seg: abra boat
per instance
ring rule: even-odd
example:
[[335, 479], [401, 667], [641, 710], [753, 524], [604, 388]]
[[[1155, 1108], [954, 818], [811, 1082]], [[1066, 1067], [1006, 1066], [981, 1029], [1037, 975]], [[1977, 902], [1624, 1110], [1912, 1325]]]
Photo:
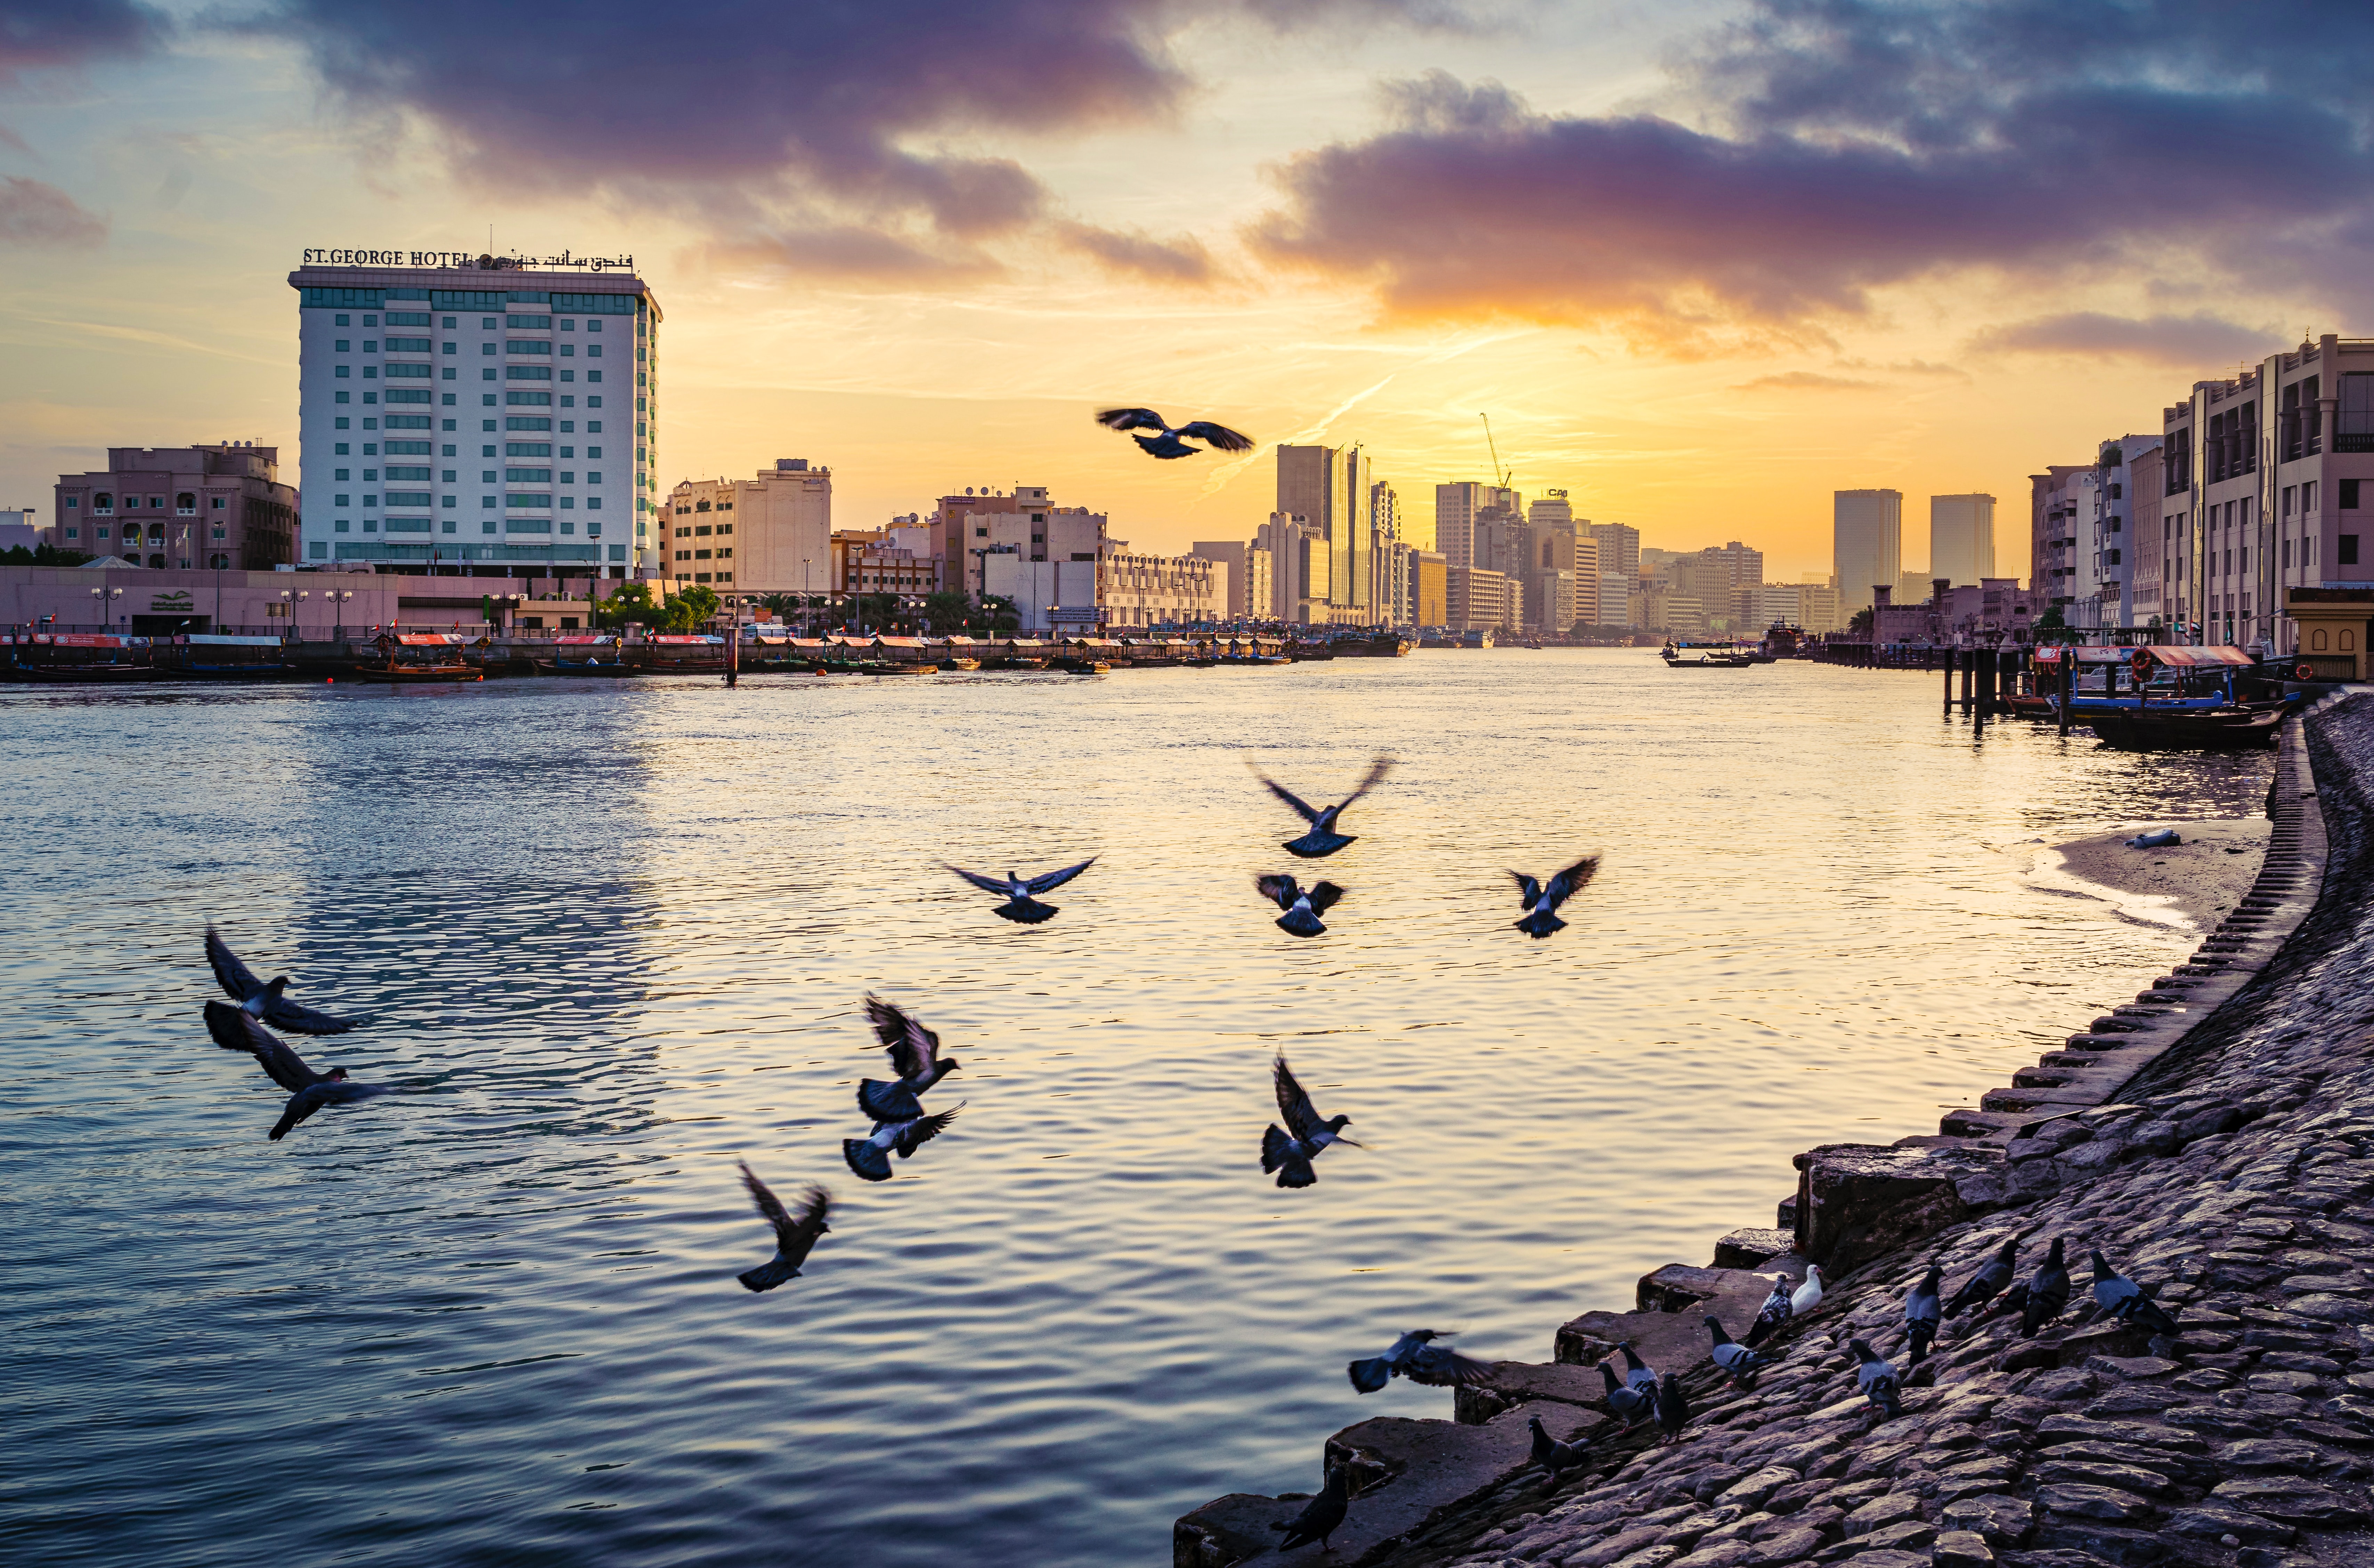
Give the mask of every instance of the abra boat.
[[2037, 699], [2015, 701], [2014, 712], [2032, 712], [2035, 701], [2046, 704], [2040, 716], [2057, 717], [2060, 685], [2074, 666], [2074, 693], [2070, 705], [2072, 723], [2090, 723], [2097, 715], [2140, 712], [2209, 712], [2255, 706], [2281, 694], [2288, 666], [2263, 668], [2242, 648], [2231, 646], [2152, 646], [2070, 645], [2039, 647], [2035, 654]]
[[13, 667], [6, 672], [7, 678], [37, 684], [83, 685], [128, 683], [156, 678], [159, 673], [149, 661], [154, 655], [143, 641], [103, 634], [36, 633], [15, 638]]
[[1732, 643], [1706, 643], [1669, 642], [1659, 653], [1667, 668], [1729, 668], [1746, 667], [1757, 661]]
[[2274, 745], [2290, 703], [2278, 701], [2217, 709], [2145, 709], [2098, 713], [2090, 716], [2090, 725], [2097, 737], [2113, 748], [2125, 750], [2237, 749]]
[[381, 664], [358, 663], [349, 671], [352, 678], [373, 684], [415, 684], [483, 681], [483, 670], [466, 661], [456, 645], [464, 640], [448, 634], [405, 633], [381, 637], [376, 643], [383, 656]]

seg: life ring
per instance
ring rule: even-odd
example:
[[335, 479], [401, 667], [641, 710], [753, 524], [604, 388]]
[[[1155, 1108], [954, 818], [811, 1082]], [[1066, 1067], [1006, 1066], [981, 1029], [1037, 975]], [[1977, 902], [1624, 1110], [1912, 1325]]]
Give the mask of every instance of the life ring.
[[2137, 648], [2133, 651], [2130, 661], [2133, 669], [2139, 674], [2147, 670], [2152, 666], [2154, 660], [2148, 650], [2145, 648]]
[[2293, 673], [2296, 679], [2301, 682], [2312, 681], [2316, 676], [2313, 667], [2309, 663], [2303, 661], [2296, 666]]

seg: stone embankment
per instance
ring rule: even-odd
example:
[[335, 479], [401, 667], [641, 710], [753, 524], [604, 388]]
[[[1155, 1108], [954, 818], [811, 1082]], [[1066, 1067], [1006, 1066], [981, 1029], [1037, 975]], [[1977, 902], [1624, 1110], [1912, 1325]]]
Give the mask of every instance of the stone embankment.
[[[2374, 701], [2356, 700], [2290, 725], [2272, 792], [2270, 849], [2257, 885], [2189, 962], [1928, 1137], [1809, 1151], [1779, 1228], [1734, 1232], [1707, 1268], [1667, 1267], [1642, 1279], [1635, 1312], [1586, 1314], [1558, 1329], [1550, 1364], [1504, 1363], [1493, 1389], [1460, 1391], [1456, 1422], [1370, 1420], [1329, 1440], [1323, 1464], [1349, 1466], [1357, 1492], [1333, 1546], [1277, 1553], [1268, 1527], [1301, 1507], [1299, 1498], [1226, 1497], [1180, 1519], [1173, 1540], [1179, 1568], [1313, 1563], [1475, 1568], [2092, 1568], [2098, 1564], [2353, 1568], [2374, 1566], [2374, 922], [2365, 879], [2374, 868]], [[1926, 1362], [1910, 1366], [1901, 1298], [1933, 1262], [1951, 1289], [2015, 1236], [2025, 1280], [2056, 1237], [2066, 1242], [2075, 1285], [2069, 1311], [2027, 1338], [2016, 1314], [1950, 1319]], [[1760, 1347], [1775, 1359], [1749, 1391], [1732, 1389], [1709, 1363], [1704, 1314], [1743, 1330], [1777, 1272], [1801, 1278], [1808, 1260], [1823, 1265], [1828, 1296]], [[1610, 1418], [1592, 1363], [1628, 1338], [1651, 1365], [1684, 1372], [1695, 1414], [1676, 1444]], [[2086, 1256], [2098, 1247], [2178, 1316], [2172, 1339], [2091, 1317]], [[1907, 1374], [1900, 1417], [1886, 1420], [1856, 1396], [1852, 1337], [1866, 1338]], [[1527, 1466], [1528, 1416], [1562, 1439], [1587, 1436], [1593, 1458], [1555, 1482]]]

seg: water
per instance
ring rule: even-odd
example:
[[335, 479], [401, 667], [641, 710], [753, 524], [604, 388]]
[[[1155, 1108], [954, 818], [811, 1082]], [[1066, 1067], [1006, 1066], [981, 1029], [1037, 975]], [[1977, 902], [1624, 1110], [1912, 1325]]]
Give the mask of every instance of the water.
[[[1224, 1491], [1313, 1488], [1323, 1437], [1367, 1415], [1450, 1413], [1445, 1390], [1352, 1394], [1342, 1366], [1416, 1325], [1458, 1327], [1471, 1353], [1546, 1361], [1555, 1325], [1773, 1211], [1803, 1148], [1923, 1131], [2177, 959], [2194, 938], [2023, 882], [2035, 846], [2152, 817], [2255, 814], [2271, 760], [2137, 757], [2020, 724], [1940, 720], [1935, 677], [1796, 666], [1669, 674], [1648, 654], [1505, 650], [1261, 670], [716, 684], [512, 682], [463, 690], [0, 690], [0, 760], [16, 839], [0, 884], [0, 967], [16, 1022], [0, 1052], [1, 1544], [43, 1562], [676, 1563], [1160, 1563], [1173, 1516]], [[261, 973], [379, 1023], [300, 1050], [406, 1091], [265, 1141], [279, 1097], [254, 1066], [207, 1043], [200, 933], [211, 915]], [[887, 1185], [859, 1183], [838, 1158], [857, 1077], [884, 1072], [858, 1008], [869, 987], [912, 1006], [964, 1065], [931, 1099], [967, 1111]], [[1247, 753], [1323, 801], [1387, 749], [1403, 766], [1345, 820], [1360, 842], [1322, 867], [1351, 890], [1317, 942], [1276, 932], [1248, 884], [1298, 827], [1244, 770]], [[1254, 1163], [1278, 1048], [1367, 1148], [1330, 1151], [1310, 1192], [1278, 1192]], [[736, 1182], [741, 1155], [784, 1193], [822, 1179], [840, 1204], [803, 1279], [758, 1298], [732, 1280], [770, 1249]], [[1010, 927], [937, 864], [1034, 869], [1100, 854], [1045, 927]], [[1551, 942], [1526, 941], [1504, 867], [1545, 872], [1600, 846], [1607, 865]]]

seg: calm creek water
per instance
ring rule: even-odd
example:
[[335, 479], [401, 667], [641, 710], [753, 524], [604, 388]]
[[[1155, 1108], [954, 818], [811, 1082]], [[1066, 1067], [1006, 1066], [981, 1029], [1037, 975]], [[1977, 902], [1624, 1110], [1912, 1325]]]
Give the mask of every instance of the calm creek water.
[[[0, 690], [0, 761], [15, 840], [0, 878], [0, 973], [15, 1003], [0, 1072], [0, 1548], [25, 1562], [661, 1563], [1160, 1564], [1174, 1515], [1222, 1491], [1311, 1489], [1326, 1435], [1376, 1413], [1449, 1415], [1447, 1390], [1353, 1395], [1342, 1368], [1411, 1326], [1455, 1326], [1470, 1353], [1545, 1361], [1565, 1316], [1628, 1303], [1637, 1276], [1771, 1216], [1803, 1148], [1923, 1131], [2165, 967], [2194, 939], [2023, 881], [2034, 847], [2148, 818], [2255, 814], [2271, 760], [2125, 756], [2021, 724], [1939, 719], [1936, 677], [1794, 666], [1667, 673], [1651, 653], [1501, 650], [1238, 672], [677, 683], [508, 682], [466, 689]], [[211, 1046], [199, 1021], [210, 916], [260, 973], [375, 1026], [299, 1050], [405, 1091], [264, 1140], [281, 1098], [253, 1063]], [[858, 1077], [885, 1075], [859, 1008], [869, 987], [913, 1008], [964, 1065], [931, 1099], [969, 1108], [888, 1185], [861, 1184], [840, 1161]], [[1315, 942], [1277, 932], [1249, 886], [1299, 826], [1252, 780], [1249, 755], [1316, 801], [1333, 801], [1379, 749], [1403, 765], [1344, 821], [1360, 841], [1322, 867], [1351, 890]], [[1280, 1193], [1256, 1166], [1275, 1049], [1369, 1147], [1330, 1151], [1310, 1192]], [[733, 1281], [772, 1246], [737, 1185], [737, 1155], [785, 1192], [821, 1179], [840, 1204], [803, 1279], [759, 1297]], [[1101, 855], [1042, 928], [1009, 926], [938, 863], [1028, 870]], [[1506, 867], [1545, 873], [1595, 847], [1607, 863], [1553, 941], [1525, 940]]]

